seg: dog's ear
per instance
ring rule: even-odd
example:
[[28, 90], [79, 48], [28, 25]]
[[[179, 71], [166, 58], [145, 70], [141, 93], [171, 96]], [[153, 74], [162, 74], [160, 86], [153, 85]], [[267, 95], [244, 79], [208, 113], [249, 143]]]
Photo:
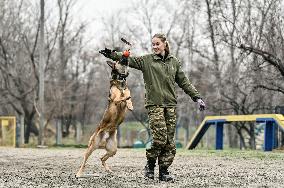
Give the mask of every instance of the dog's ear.
[[111, 61], [107, 61], [107, 63], [113, 70], [115, 68], [115, 64], [117, 63]]

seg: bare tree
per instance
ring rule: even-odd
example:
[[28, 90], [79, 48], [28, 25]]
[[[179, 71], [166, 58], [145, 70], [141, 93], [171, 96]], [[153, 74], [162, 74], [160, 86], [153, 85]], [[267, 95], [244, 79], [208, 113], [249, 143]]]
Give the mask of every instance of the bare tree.
[[[36, 69], [36, 65], [34, 57], [38, 36], [39, 28], [39, 24], [37, 24], [36, 30], [29, 28], [29, 21], [33, 26], [36, 20], [29, 19], [25, 16], [19, 16], [23, 14], [23, 10], [27, 9], [28, 4], [23, 2], [10, 1], [4, 6], [0, 7], [4, 10], [2, 12], [9, 16], [2, 17], [2, 34], [0, 38], [1, 54], [1, 60], [0, 68], [2, 80], [1, 91], [2, 95], [1, 96], [5, 106], [9, 106], [19, 115], [24, 115], [25, 117], [26, 129], [25, 142], [28, 142], [30, 131], [37, 135], [38, 135], [38, 131], [33, 123], [33, 119], [36, 111], [34, 106], [35, 96], [37, 86], [38, 76]], [[27, 41], [27, 30], [30, 36], [34, 36], [34, 40]], [[21, 18], [23, 19], [14, 19], [17, 17]], [[16, 9], [12, 8], [14, 7], [19, 7]], [[28, 16], [31, 12], [27, 12]]]
[[[38, 134], [38, 129], [36, 125], [35, 117], [38, 106], [39, 86], [39, 76], [38, 72], [39, 62], [39, 47], [40, 17], [35, 6], [26, 1], [10, 1], [5, 6], [1, 7], [7, 16], [3, 17], [1, 21], [2, 34], [0, 38], [0, 45], [1, 51], [0, 55], [1, 87], [1, 99], [2, 105], [7, 107], [4, 109], [11, 109], [10, 114], [13, 110], [19, 115], [24, 115], [26, 127], [25, 143], [29, 142], [30, 133]], [[55, 73], [62, 69], [57, 69], [58, 65], [56, 61], [56, 43], [58, 36], [63, 36], [60, 24], [53, 24], [49, 25], [49, 16], [45, 18], [46, 31], [46, 44], [44, 47], [46, 51], [45, 70], [45, 82], [47, 82], [46, 88], [56, 91], [52, 86], [56, 86], [55, 81], [60, 83], [60, 79]], [[64, 31], [65, 52], [64, 53], [69, 59], [73, 58], [73, 62], [77, 62], [77, 74], [76, 69], [73, 79], [75, 81], [67, 86], [73, 85], [73, 92], [76, 88], [73, 83], [77, 83], [78, 87], [79, 68], [82, 71], [80, 62], [74, 59], [79, 59], [83, 43], [79, 41], [82, 37], [80, 36], [84, 29], [84, 23], [75, 30], [66, 30], [71, 25], [67, 25]], [[45, 127], [58, 110], [58, 103], [56, 99], [53, 103], [48, 100], [46, 110], [47, 120]], [[63, 92], [72, 87], [61, 87], [59, 92]], [[70, 4], [63, 4], [61, 8], [68, 7]], [[49, 94], [49, 89], [44, 93]], [[45, 98], [50, 99], [50, 94]], [[54, 91], [53, 96], [58, 95]], [[11, 8], [18, 7], [18, 9]], [[33, 27], [35, 24], [37, 27]], [[72, 56], [69, 54], [75, 54]], [[71, 61], [69, 61], [72, 67]]]

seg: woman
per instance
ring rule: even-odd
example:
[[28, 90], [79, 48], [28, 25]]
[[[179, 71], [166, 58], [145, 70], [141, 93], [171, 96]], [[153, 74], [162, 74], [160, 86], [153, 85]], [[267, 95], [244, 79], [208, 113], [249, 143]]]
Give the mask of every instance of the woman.
[[[142, 71], [145, 85], [146, 93], [145, 106], [148, 111], [149, 123], [153, 140], [150, 148], [146, 148], [147, 163], [145, 167], [145, 177], [147, 178], [154, 179], [154, 170], [156, 161], [158, 158], [159, 172], [159, 181], [169, 181], [173, 179], [168, 172], [168, 168], [173, 162], [176, 152], [175, 141], [174, 139], [176, 123], [176, 109], [177, 99], [175, 87], [175, 83], [184, 90], [184, 92], [190, 96], [193, 101], [198, 102], [200, 110], [205, 110], [205, 103], [202, 101], [201, 96], [185, 75], [181, 68], [181, 64], [177, 58], [170, 53], [169, 44], [164, 34], [155, 34], [152, 39], [152, 47], [154, 53], [138, 57], [129, 57], [129, 66]], [[106, 57], [115, 60], [119, 60], [122, 56], [122, 52], [115, 52], [107, 49], [99, 51]]]

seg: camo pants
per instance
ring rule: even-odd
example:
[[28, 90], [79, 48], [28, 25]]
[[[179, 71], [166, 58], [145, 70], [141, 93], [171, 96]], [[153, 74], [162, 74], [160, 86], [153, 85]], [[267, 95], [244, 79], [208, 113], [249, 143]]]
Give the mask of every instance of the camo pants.
[[174, 139], [176, 123], [176, 107], [167, 107], [151, 106], [147, 107], [149, 119], [149, 123], [153, 140], [150, 148], [146, 148], [146, 154], [147, 160], [156, 161], [157, 158], [159, 166], [169, 167], [172, 163], [174, 159], [176, 152], [175, 141]]

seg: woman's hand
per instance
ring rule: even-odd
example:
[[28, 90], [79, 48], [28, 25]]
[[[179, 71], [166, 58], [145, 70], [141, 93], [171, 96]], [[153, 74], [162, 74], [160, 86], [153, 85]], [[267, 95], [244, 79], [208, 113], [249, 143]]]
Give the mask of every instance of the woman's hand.
[[109, 58], [111, 57], [112, 50], [111, 50], [107, 48], [103, 49], [105, 50], [100, 50], [99, 53], [100, 53], [106, 57]]
[[197, 99], [197, 102], [199, 106], [199, 110], [202, 111], [204, 111], [206, 108], [206, 106], [203, 100], [201, 99]]

